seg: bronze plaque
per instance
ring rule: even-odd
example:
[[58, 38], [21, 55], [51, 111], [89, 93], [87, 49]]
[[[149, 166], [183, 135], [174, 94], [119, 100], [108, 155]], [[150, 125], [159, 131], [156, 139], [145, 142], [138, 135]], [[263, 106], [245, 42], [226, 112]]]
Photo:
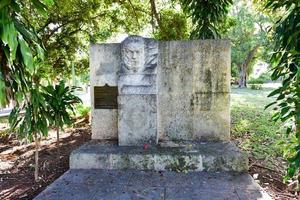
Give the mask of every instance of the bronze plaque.
[[94, 89], [94, 108], [97, 109], [116, 109], [118, 108], [117, 99], [118, 94], [118, 90], [117, 86], [108, 86], [107, 84], [104, 86], [95, 86]]

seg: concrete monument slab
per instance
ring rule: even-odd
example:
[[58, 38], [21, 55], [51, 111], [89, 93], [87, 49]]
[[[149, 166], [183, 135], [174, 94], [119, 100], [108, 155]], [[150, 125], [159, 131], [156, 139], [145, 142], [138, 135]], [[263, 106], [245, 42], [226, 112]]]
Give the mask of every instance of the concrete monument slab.
[[[217, 143], [230, 140], [230, 71], [231, 57], [230, 40], [159, 41], [138, 36], [130, 36], [121, 43], [113, 44], [93, 45], [91, 49], [91, 87], [116, 87], [118, 94], [106, 92], [103, 88], [104, 93], [97, 93], [93, 103], [92, 116], [92, 139], [117, 139], [120, 151], [124, 150], [121, 146], [134, 146], [138, 149], [144, 147], [157, 145], [173, 153], [161, 156], [160, 148], [150, 152], [145, 156], [138, 154], [133, 155], [125, 151], [125, 155], [119, 156], [119, 152], [111, 158], [110, 151], [100, 152], [110, 148], [99, 143], [98, 151], [87, 154], [83, 151], [78, 151], [71, 159], [71, 166], [80, 166], [76, 162], [85, 163], [87, 167], [97, 168], [100, 160], [103, 164], [102, 169], [108, 168], [113, 169], [122, 167], [136, 169], [150, 169], [155, 170], [168, 168], [161, 163], [167, 163], [177, 162], [179, 158], [185, 160], [188, 166], [199, 166], [192, 169], [196, 171], [207, 169], [211, 165], [219, 169], [237, 171], [241, 169], [246, 170], [248, 165], [247, 156], [239, 156], [245, 154], [233, 153], [226, 144], [219, 156], [215, 156], [218, 150], [212, 150], [205, 154], [198, 153], [185, 155], [174, 153], [172, 143], [196, 142], [197, 146], [201, 146], [203, 141], [209, 141]], [[212, 163], [223, 162], [226, 167], [218, 168]], [[213, 143], [208, 144], [213, 148], [219, 148]], [[113, 160], [117, 165], [106, 164]], [[84, 159], [84, 162], [72, 158]], [[244, 166], [239, 169], [234, 166]], [[130, 159], [130, 164], [126, 163]]]

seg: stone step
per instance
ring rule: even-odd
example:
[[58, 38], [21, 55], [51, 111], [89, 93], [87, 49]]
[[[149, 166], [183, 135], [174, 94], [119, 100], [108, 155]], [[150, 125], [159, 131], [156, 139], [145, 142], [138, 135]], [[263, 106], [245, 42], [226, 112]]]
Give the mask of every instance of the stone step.
[[70, 169], [106, 169], [111, 170], [130, 169], [141, 170], [164, 171], [176, 171], [180, 172], [195, 171], [229, 171], [244, 172], [248, 170], [248, 157], [246, 153], [240, 151], [233, 143], [228, 141], [210, 142], [202, 142], [186, 141], [178, 143], [161, 143], [157, 146], [151, 146], [147, 148], [143, 147], [134, 147], [118, 146], [117, 142], [92, 140], [73, 152], [70, 157]]
[[69, 170], [37, 196], [34, 200], [142, 200], [163, 200], [229, 200], [273, 200], [253, 179], [248, 173], [237, 173], [223, 172], [219, 173], [209, 172], [192, 172], [186, 173], [168, 172], [160, 172], [128, 170], [77, 170]]

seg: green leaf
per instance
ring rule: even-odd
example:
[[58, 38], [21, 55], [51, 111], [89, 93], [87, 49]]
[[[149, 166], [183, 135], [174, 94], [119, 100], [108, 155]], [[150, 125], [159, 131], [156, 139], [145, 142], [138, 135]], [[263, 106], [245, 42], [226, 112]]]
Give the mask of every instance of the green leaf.
[[48, 6], [52, 6], [54, 3], [54, 1], [52, 0], [43, 0], [43, 3]]
[[42, 1], [36, 0], [31, 0], [34, 6], [40, 14], [45, 15], [47, 14], [46, 9], [46, 5], [41, 2]]
[[0, 105], [5, 106], [6, 102], [6, 94], [5, 90], [6, 88], [3, 78], [2, 77], [1, 71], [0, 73]]
[[10, 58], [12, 62], [15, 58], [18, 45], [17, 34], [18, 34], [13, 22], [10, 19], [7, 9], [3, 9], [1, 10], [0, 11], [0, 27], [1, 33], [0, 37], [4, 44], [4, 45], [8, 45], [10, 52]]
[[29, 47], [29, 46], [25, 40], [24, 40], [22, 36], [20, 36], [18, 37], [22, 56], [23, 58], [24, 63], [31, 74], [34, 72], [34, 65], [32, 53], [30, 48]]
[[0, 10], [3, 9], [3, 8], [11, 3], [11, 0], [1, 0], [0, 3]]
[[268, 96], [269, 97], [279, 94], [282, 90], [281, 86], [280, 88], [277, 89], [271, 92]]
[[12, 0], [11, 5], [15, 12], [19, 13], [21, 10], [19, 4], [15, 1], [13, 1]]

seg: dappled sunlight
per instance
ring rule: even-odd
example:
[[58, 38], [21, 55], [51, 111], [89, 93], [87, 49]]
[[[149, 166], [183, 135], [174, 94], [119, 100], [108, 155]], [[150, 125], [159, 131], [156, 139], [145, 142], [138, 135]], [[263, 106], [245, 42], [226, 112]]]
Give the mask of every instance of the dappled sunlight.
[[[289, 154], [290, 152], [285, 153], [285, 149], [290, 149], [283, 146], [293, 145], [290, 141], [290, 137], [285, 136], [285, 128], [282, 122], [275, 122], [271, 119], [273, 111], [272, 108], [264, 109], [265, 106], [275, 100], [275, 97], [269, 98], [267, 96], [273, 89], [271, 87], [265, 88], [264, 86], [262, 90], [254, 90], [247, 88], [240, 89], [240, 88], [233, 87], [231, 91], [231, 137], [238, 145], [242, 149], [248, 152], [250, 159], [250, 173], [257, 173], [263, 176], [259, 178], [262, 182], [262, 186], [266, 181], [266, 184], [270, 185], [270, 177], [278, 177], [278, 179], [276, 187], [284, 188], [286, 187], [281, 180], [286, 170], [287, 164], [283, 155]], [[267, 171], [264, 171], [265, 174], [260, 174], [261, 170], [267, 168]]]

